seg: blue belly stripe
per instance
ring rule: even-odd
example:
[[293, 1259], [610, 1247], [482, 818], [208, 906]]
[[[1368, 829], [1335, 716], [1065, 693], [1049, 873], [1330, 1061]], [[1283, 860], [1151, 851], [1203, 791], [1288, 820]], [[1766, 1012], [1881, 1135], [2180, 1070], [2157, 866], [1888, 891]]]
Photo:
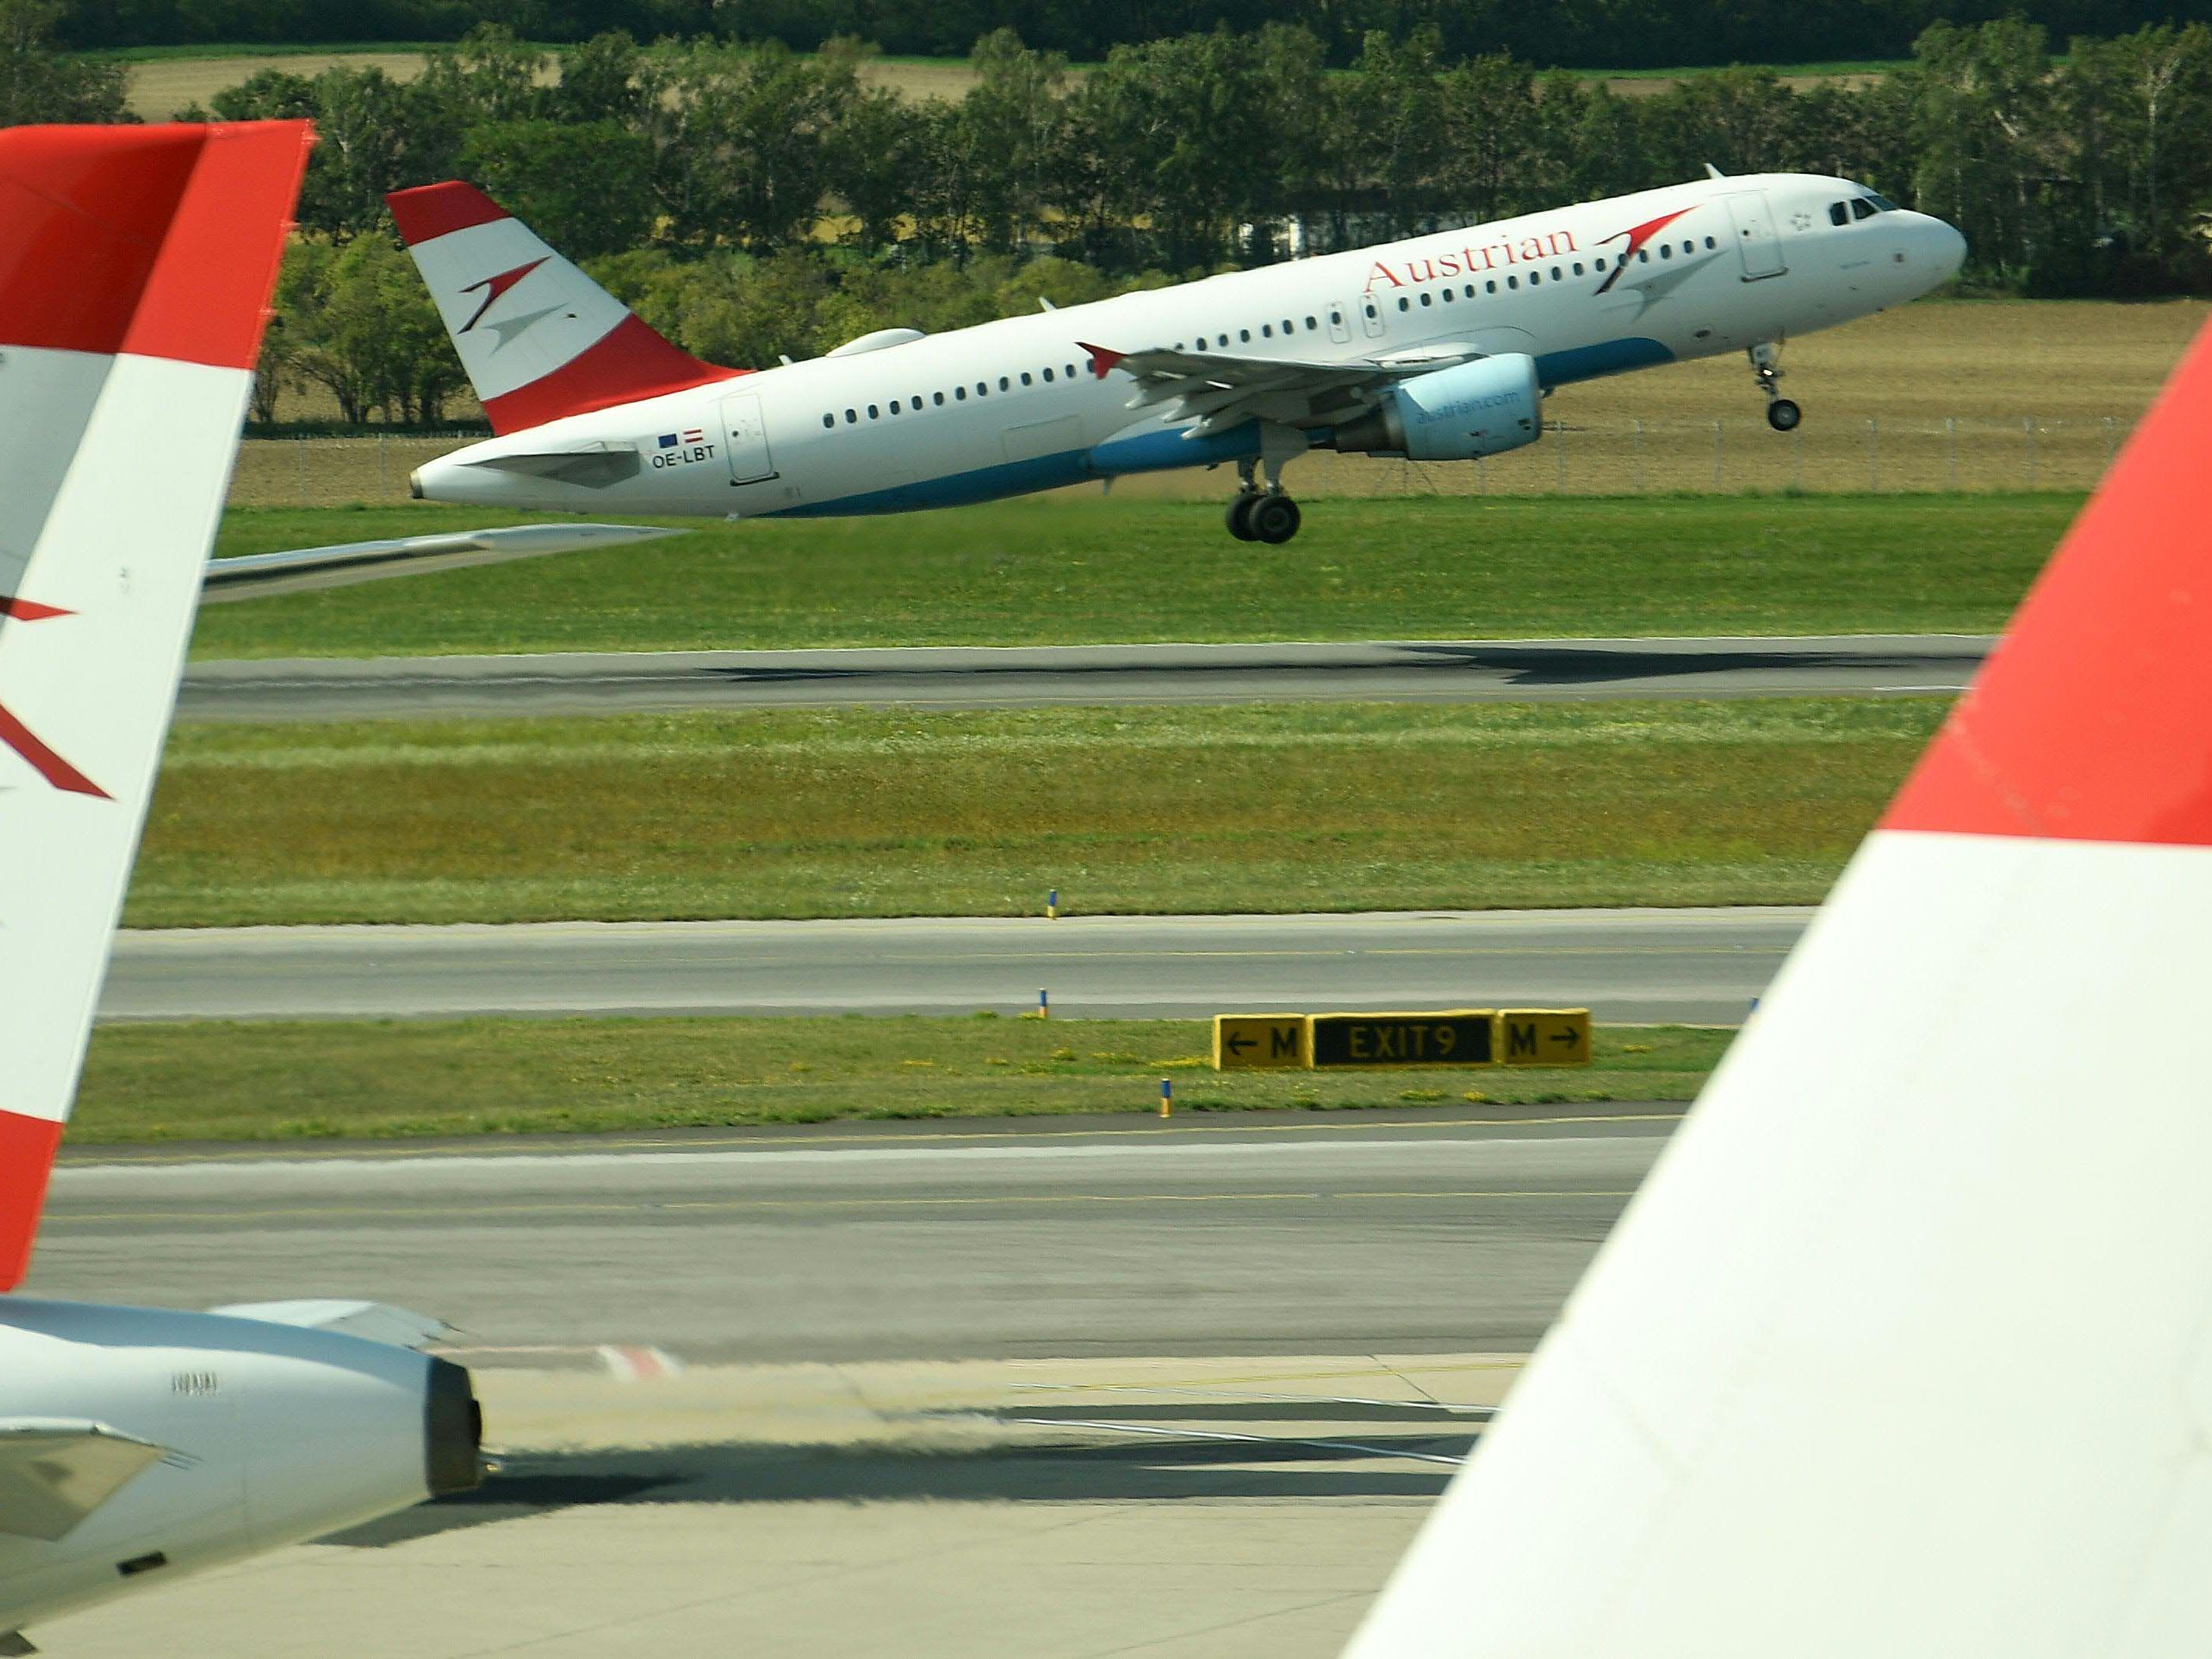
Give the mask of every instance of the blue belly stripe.
[[1675, 355], [1660, 341], [1644, 337], [1628, 337], [1590, 345], [1539, 355], [1535, 360], [1540, 382], [1547, 387], [1630, 371], [1673, 362]]

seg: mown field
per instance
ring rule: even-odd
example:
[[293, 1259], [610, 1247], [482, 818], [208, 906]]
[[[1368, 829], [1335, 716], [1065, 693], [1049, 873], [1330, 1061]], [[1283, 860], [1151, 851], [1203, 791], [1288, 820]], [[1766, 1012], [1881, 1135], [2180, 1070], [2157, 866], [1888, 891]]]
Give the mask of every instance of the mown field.
[[70, 1135], [71, 1146], [157, 1141], [264, 1140], [593, 1131], [862, 1120], [1156, 1113], [1161, 1078], [1173, 1079], [1177, 1113], [1219, 1113], [1290, 1107], [1344, 1110], [1426, 1104], [1686, 1100], [1692, 1097], [1734, 1034], [1681, 1027], [1601, 1027], [1589, 1067], [1215, 1074], [1205, 1064], [1209, 1036], [1204, 1022], [850, 1018], [529, 1020], [151, 1025], [102, 1028], [94, 1036]]
[[[710, 524], [682, 538], [210, 605], [201, 611], [192, 649], [199, 659], [738, 647], [1916, 631], [1996, 631], [2079, 508], [2070, 495], [1978, 498], [1656, 498], [1640, 501], [1339, 501], [1314, 504], [1300, 538], [1280, 548], [1232, 541], [1212, 506], [1168, 502], [1023, 501], [901, 518]], [[237, 511], [227, 515], [217, 551], [230, 555], [481, 525], [482, 512], [428, 507], [350, 512]]]
[[1356, 704], [916, 713], [865, 710], [713, 713], [597, 719], [180, 726], [173, 733], [125, 914], [130, 925], [1032, 914], [1048, 887], [1073, 911], [1165, 913], [1816, 902], [1941, 720], [1938, 700], [1809, 700], [1437, 706]]

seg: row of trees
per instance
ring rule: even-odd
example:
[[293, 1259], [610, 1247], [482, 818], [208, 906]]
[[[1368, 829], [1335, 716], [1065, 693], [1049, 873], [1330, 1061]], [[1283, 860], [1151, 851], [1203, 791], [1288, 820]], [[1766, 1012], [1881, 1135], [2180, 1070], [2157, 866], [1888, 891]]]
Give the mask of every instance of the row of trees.
[[2205, 0], [76, 0], [68, 8], [67, 40], [78, 47], [202, 41], [453, 40], [486, 21], [508, 27], [525, 39], [570, 43], [612, 28], [641, 38], [711, 36], [727, 40], [775, 39], [802, 51], [843, 36], [876, 40], [892, 52], [957, 56], [993, 29], [1009, 26], [1031, 43], [1085, 61], [1103, 58], [1112, 47], [1220, 27], [1250, 33], [1272, 22], [1298, 26], [1316, 37], [1331, 64], [1349, 64], [1375, 31], [1401, 41], [1433, 29], [1453, 57], [1503, 51], [1535, 64], [1617, 69], [1902, 58], [1921, 31], [1939, 20], [1972, 24], [2010, 15], [2043, 25], [2054, 37], [2124, 33], [2150, 22], [2212, 20]]
[[1926, 30], [1908, 67], [1881, 76], [1798, 86], [1760, 69], [1711, 70], [1638, 97], [1500, 54], [1452, 58], [1436, 34], [1370, 35], [1349, 73], [1328, 70], [1317, 38], [1294, 26], [1179, 36], [1122, 48], [1085, 73], [1001, 30], [975, 49], [975, 87], [957, 100], [904, 99], [864, 76], [864, 50], [845, 43], [814, 55], [702, 40], [646, 48], [613, 33], [553, 55], [487, 28], [404, 84], [375, 69], [260, 73], [213, 100], [223, 118], [311, 114], [322, 131], [303, 201], [302, 222], [338, 243], [380, 228], [386, 190], [457, 173], [474, 178], [577, 258], [651, 247], [680, 259], [834, 245], [858, 264], [1048, 252], [1114, 272], [1198, 270], [1334, 248], [1693, 177], [1700, 167], [1839, 173], [1958, 222], [1971, 237], [1974, 281], [2028, 292], [2155, 291], [2207, 285], [2204, 215], [2212, 206], [2212, 27], [2154, 26], [2117, 39], [2078, 39], [2059, 60], [2037, 26], [2012, 21]]

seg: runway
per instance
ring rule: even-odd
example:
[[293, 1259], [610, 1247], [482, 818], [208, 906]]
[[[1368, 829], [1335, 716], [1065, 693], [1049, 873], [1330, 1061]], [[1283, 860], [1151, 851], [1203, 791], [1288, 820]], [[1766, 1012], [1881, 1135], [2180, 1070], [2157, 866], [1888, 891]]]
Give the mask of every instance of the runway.
[[983, 647], [929, 647], [248, 660], [194, 663], [186, 674], [178, 714], [188, 720], [319, 720], [375, 717], [610, 714], [708, 708], [878, 706], [956, 708], [1060, 704], [1214, 704], [1257, 701], [1502, 701], [1939, 694], [1960, 691], [1995, 641], [1989, 636], [1936, 635]]
[[1678, 1107], [1610, 1107], [1368, 1116], [1282, 1114], [1240, 1120], [1085, 1120], [1042, 1129], [998, 1123], [671, 1134], [534, 1146], [295, 1157], [247, 1152], [188, 1162], [74, 1154], [56, 1176], [30, 1293], [189, 1306], [310, 1296], [358, 1296], [438, 1314], [488, 1353], [592, 1354], [599, 1344], [657, 1348], [684, 1363], [1146, 1355], [1525, 1351], [1542, 1331], [1673, 1127]]
[[1601, 1022], [1738, 1024], [1813, 914], [1802, 908], [1694, 909], [1379, 913], [1359, 915], [860, 920], [132, 930], [120, 933], [99, 1008], [102, 1019], [423, 1017], [498, 1014], [960, 1013], [1031, 1010], [1042, 988], [1062, 1017], [1196, 1018], [1218, 1012], [1506, 1006], [1589, 1006]]

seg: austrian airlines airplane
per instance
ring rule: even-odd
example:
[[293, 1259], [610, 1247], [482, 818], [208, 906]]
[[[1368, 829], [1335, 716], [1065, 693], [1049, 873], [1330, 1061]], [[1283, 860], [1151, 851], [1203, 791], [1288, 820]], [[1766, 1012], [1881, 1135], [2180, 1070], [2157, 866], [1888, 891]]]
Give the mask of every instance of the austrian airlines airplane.
[[[0, 1099], [0, 1292], [23, 1279], [180, 674], [210, 542], [224, 495], [276, 270], [310, 139], [304, 122], [144, 127], [25, 127], [0, 131], [0, 1009], [5, 1012], [7, 1085]], [[206, 1314], [0, 1297], [0, 1653], [28, 1653], [22, 1625], [400, 1509], [479, 1480], [478, 1415], [466, 1371], [413, 1349], [437, 1323], [359, 1302], [262, 1304]]]
[[2212, 521], [2204, 441], [2212, 427], [2212, 329], [2206, 330], [2026, 601], [2006, 637], [1851, 865], [1613, 1231], [1350, 1649], [1354, 1659], [1862, 1659], [1868, 1655], [2144, 1659], [2212, 1653], [2212, 1104], [2194, 1038], [2212, 976]]
[[1544, 397], [1559, 386], [1683, 359], [1746, 350], [1777, 430], [1794, 428], [1801, 412], [1776, 386], [1781, 343], [1919, 296], [1954, 274], [1966, 249], [1956, 230], [1838, 178], [1717, 175], [1661, 190], [929, 336], [911, 329], [882, 329], [814, 360], [756, 372], [711, 366], [672, 346], [472, 186], [453, 181], [394, 193], [388, 201], [497, 434], [423, 466], [412, 477], [416, 497], [511, 507], [739, 518], [886, 513], [971, 502], [1148, 471], [1234, 462], [1242, 482], [1227, 522], [1237, 537], [1279, 544], [1297, 533], [1300, 514], [1280, 483], [1285, 465], [1313, 448], [1462, 462], [1537, 442]]

